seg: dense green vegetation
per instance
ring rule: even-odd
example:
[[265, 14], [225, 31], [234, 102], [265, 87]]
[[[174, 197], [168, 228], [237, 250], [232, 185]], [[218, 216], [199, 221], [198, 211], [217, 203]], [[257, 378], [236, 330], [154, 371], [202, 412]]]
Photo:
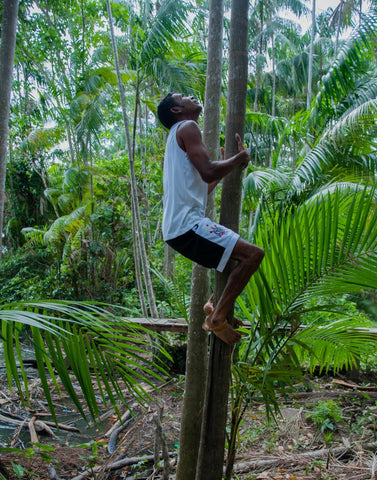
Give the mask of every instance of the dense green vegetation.
[[[5, 322], [27, 323], [24, 318], [1, 315], [24, 309], [38, 313], [47, 311], [53, 331], [48, 333], [46, 348], [58, 364], [57, 348], [49, 335], [54, 334], [61, 314], [67, 322], [60, 327], [72, 332], [72, 311], [35, 303], [42, 300], [95, 301], [121, 307], [123, 316], [153, 315], [152, 294], [161, 315], [184, 317], [190, 288], [190, 263], [177, 256], [173, 273], [161, 237], [162, 161], [166, 134], [155, 118], [157, 101], [168, 91], [183, 91], [204, 100], [208, 2], [201, 0], [121, 1], [112, 5], [126, 112], [122, 112], [105, 1], [81, 0], [25, 0], [20, 2], [9, 136], [3, 250], [0, 266], [0, 317], [3, 321], [3, 338], [12, 344], [13, 329]], [[241, 234], [266, 250], [265, 260], [238, 304], [239, 315], [252, 324], [239, 352], [240, 360], [235, 371], [235, 426], [240, 419], [243, 402], [261, 393], [273, 410], [278, 379], [280, 385], [292, 383], [298, 365], [352, 367], [360, 357], [366, 361], [374, 341], [368, 330], [376, 318], [372, 292], [377, 289], [376, 128], [376, 66], [377, 4], [372, 0], [363, 14], [357, 2], [342, 2], [316, 17], [316, 35], [301, 31], [298, 23], [279, 16], [283, 7], [301, 17], [311, 6], [300, 2], [254, 2], [250, 2], [249, 31], [249, 76], [245, 137], [252, 159], [244, 178]], [[84, 344], [94, 330], [109, 350], [112, 340], [97, 323], [100, 310], [86, 311], [88, 304], [72, 304], [87, 323], [71, 353]], [[225, 16], [223, 103], [220, 143], [224, 143], [224, 121], [227, 96], [226, 76], [229, 23]], [[132, 167], [135, 173], [143, 243], [136, 235]], [[144, 241], [152, 283], [152, 289], [141, 260]], [[115, 348], [110, 356], [120, 366], [120, 350]], [[127, 362], [138, 362], [138, 355], [131, 351]], [[97, 356], [98, 375], [106, 374]], [[43, 346], [34, 323], [33, 337]], [[87, 398], [95, 416], [95, 402]], [[9, 376], [16, 373], [10, 360]], [[120, 320], [111, 319], [116, 329]]]
[[[11, 115], [4, 238], [4, 256], [1, 266], [1, 283], [10, 300], [50, 298], [79, 300], [94, 299], [127, 306], [137, 313], [139, 303], [136, 299], [128, 157], [110, 41], [105, 2], [41, 2], [23, 1], [20, 5]], [[298, 24], [279, 17], [280, 3], [262, 6], [255, 2], [250, 11], [250, 70], [246, 138], [254, 160], [246, 178], [242, 226], [242, 234], [251, 238], [260, 222], [266, 224], [267, 210], [271, 218], [276, 210], [282, 219], [285, 212], [337, 181], [357, 184], [370, 182], [374, 176], [374, 36], [375, 16], [373, 8], [361, 18], [330, 11], [319, 15], [314, 50], [313, 102], [311, 111], [305, 111], [307, 84], [309, 33], [300, 31]], [[155, 270], [162, 271], [163, 249], [159, 227], [161, 218], [161, 169], [165, 135], [155, 118], [156, 101], [168, 90], [188, 91], [203, 99], [205, 78], [206, 2], [129, 2], [113, 4], [122, 74], [126, 93], [132, 154], [135, 160], [139, 200], [149, 261]], [[341, 21], [355, 24], [356, 28], [349, 42], [341, 41], [338, 56], [334, 62], [335, 34], [345, 26]], [[164, 288], [155, 276], [158, 303], [165, 300]], [[308, 7], [299, 3], [293, 10], [302, 15]], [[224, 106], [226, 101], [226, 87], [224, 83]]]

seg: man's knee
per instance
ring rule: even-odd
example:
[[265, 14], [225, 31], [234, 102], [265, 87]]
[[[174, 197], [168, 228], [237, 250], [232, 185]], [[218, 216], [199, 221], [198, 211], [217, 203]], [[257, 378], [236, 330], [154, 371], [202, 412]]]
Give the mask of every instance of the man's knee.
[[255, 266], [259, 266], [263, 259], [265, 254], [263, 249], [241, 238], [237, 242], [237, 243], [234, 249], [232, 257], [239, 261]]
[[255, 266], [259, 267], [259, 266], [263, 259], [265, 254], [264, 250], [261, 248], [252, 244], [248, 244], [250, 245], [249, 249], [248, 258], [249, 263]]

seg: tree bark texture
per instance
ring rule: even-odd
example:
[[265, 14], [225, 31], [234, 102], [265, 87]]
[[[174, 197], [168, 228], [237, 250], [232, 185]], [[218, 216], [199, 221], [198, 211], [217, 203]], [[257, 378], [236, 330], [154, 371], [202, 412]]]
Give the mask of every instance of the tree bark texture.
[[[196, 480], [221, 480], [223, 473], [224, 452], [230, 372], [232, 349], [227, 345], [212, 335], [207, 381], [206, 396], [203, 421], [202, 434]], [[226, 132], [225, 157], [227, 158], [237, 153], [236, 132], [243, 138], [245, 121], [248, 65], [247, 48], [248, 24], [248, 0], [233, 0], [231, 11], [228, 96], [226, 122]], [[239, 229], [239, 217], [241, 201], [241, 190], [242, 168], [237, 168], [224, 178], [223, 182], [220, 219], [220, 223], [236, 231]], [[228, 265], [223, 273], [216, 272], [215, 281], [215, 302], [224, 288], [232, 266]], [[227, 321], [232, 322], [233, 316], [232, 311]]]
[[199, 447], [203, 410], [208, 354], [208, 340], [207, 333], [201, 328], [205, 319], [203, 307], [209, 292], [209, 279], [208, 270], [198, 265], [194, 265], [192, 273], [192, 285], [188, 334], [188, 340], [186, 366], [185, 387], [181, 423], [179, 447], [179, 459], [176, 476], [176, 480], [193, 480], [195, 476]]
[[6, 166], [7, 160], [8, 127], [10, 108], [11, 87], [15, 50], [17, 26], [18, 6], [18, 0], [3, 0], [3, 11], [0, 56], [0, 262], [2, 255], [2, 241], [4, 217], [5, 191]]
[[[188, 338], [185, 387], [180, 436], [179, 462], [177, 469], [176, 480], [194, 480], [196, 471], [200, 441], [208, 358], [208, 337], [201, 327], [205, 319], [203, 307], [209, 296], [210, 282], [208, 270], [194, 263], [192, 274], [192, 283]], [[203, 133], [203, 140], [209, 150], [210, 160], [215, 161], [219, 159], [219, 132], [221, 93], [222, 69], [223, 30], [223, 0], [211, 0], [209, 7], [209, 21], [208, 52]], [[212, 217], [214, 208], [213, 194], [208, 201], [206, 216]]]

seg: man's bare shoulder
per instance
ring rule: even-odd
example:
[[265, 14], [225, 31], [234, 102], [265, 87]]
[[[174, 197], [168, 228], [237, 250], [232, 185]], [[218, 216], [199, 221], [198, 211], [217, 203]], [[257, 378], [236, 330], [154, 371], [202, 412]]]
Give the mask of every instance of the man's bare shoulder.
[[196, 142], [201, 141], [202, 135], [198, 123], [193, 120], [188, 120], [178, 126], [177, 135], [177, 139], [183, 141], [183, 143], [192, 142]]
[[177, 132], [198, 133], [202, 134], [201, 133], [198, 123], [193, 120], [186, 120], [180, 125], [179, 126]]

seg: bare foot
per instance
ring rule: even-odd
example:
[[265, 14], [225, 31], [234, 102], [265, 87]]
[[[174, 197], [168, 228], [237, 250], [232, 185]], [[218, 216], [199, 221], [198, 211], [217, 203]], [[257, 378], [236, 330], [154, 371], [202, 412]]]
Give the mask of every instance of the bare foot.
[[204, 306], [203, 308], [205, 313], [208, 315], [209, 315], [213, 312], [214, 308], [213, 303], [213, 293], [210, 298], [209, 298], [207, 302]]
[[[241, 338], [241, 334], [234, 329], [231, 325], [229, 325], [226, 319], [217, 321], [213, 318], [214, 309], [213, 302], [213, 294], [203, 307], [206, 314], [208, 315], [204, 324], [203, 323], [203, 328], [208, 331], [212, 332], [223, 341], [229, 345], [233, 345], [238, 342], [239, 342]], [[234, 317], [234, 325], [237, 327], [242, 325], [242, 321]]]
[[[203, 308], [205, 313], [208, 315], [209, 315], [214, 311], [213, 300], [213, 293], [206, 303]], [[233, 317], [233, 327], [237, 328], [244, 325], [242, 321], [238, 318], [237, 317]]]
[[213, 313], [206, 318], [204, 325], [203, 323], [203, 328], [208, 331], [212, 332], [225, 343], [229, 345], [233, 345], [240, 341], [241, 337], [241, 333], [237, 331], [230, 325], [229, 325], [226, 319], [223, 321], [218, 322], [213, 320]]

